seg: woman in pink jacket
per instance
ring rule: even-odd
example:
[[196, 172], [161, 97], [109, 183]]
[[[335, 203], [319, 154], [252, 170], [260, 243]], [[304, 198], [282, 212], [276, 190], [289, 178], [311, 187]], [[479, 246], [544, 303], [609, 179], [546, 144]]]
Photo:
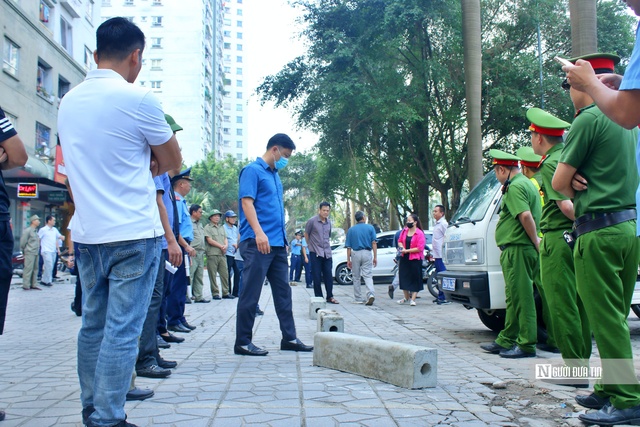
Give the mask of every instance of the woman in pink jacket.
[[401, 232], [398, 242], [398, 249], [402, 255], [399, 264], [399, 278], [400, 288], [404, 293], [404, 298], [398, 301], [398, 304], [403, 304], [409, 301], [411, 306], [416, 306], [416, 298], [419, 291], [423, 290], [422, 273], [422, 263], [426, 241], [418, 216], [415, 214], [410, 214], [407, 218], [405, 223], [406, 227]]

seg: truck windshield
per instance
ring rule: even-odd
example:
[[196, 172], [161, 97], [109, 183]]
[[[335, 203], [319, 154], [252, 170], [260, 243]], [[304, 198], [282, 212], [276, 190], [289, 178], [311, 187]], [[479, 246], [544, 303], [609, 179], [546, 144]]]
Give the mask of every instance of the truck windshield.
[[461, 204], [459, 208], [453, 216], [450, 224], [480, 221], [483, 219], [496, 193], [501, 185], [492, 169], [469, 194], [465, 200]]

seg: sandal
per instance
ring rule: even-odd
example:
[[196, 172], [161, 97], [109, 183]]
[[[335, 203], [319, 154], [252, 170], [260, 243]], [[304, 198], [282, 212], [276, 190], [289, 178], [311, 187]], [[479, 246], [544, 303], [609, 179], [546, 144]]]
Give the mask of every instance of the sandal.
[[339, 304], [339, 303], [336, 299], [332, 297], [333, 298], [327, 299], [328, 304], [329, 303], [335, 304]]

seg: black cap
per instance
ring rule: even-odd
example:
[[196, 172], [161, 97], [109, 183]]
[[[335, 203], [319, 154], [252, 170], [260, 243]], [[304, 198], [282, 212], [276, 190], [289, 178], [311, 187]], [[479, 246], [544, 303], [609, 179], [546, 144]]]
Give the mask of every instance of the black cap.
[[181, 179], [185, 179], [191, 181], [194, 179], [190, 178], [190, 174], [191, 168], [188, 168], [176, 175], [171, 179], [171, 183], [174, 183]]

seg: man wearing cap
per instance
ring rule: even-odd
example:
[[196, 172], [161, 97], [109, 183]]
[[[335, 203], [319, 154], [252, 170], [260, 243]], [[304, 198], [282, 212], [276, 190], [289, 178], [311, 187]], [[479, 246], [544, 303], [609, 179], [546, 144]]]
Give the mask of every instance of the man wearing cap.
[[[640, 387], [635, 372], [627, 318], [636, 280], [638, 264], [640, 260], [640, 242], [637, 235], [635, 190], [638, 186], [637, 166], [634, 157], [634, 147], [638, 138], [637, 129], [627, 130], [615, 122], [621, 123], [614, 114], [614, 122], [605, 116], [604, 110], [611, 112], [606, 105], [601, 111], [602, 93], [590, 87], [600, 85], [605, 92], [610, 91], [596, 79], [591, 68], [598, 72], [611, 73], [618, 59], [615, 55], [595, 54], [569, 60], [577, 63], [577, 67], [567, 66], [570, 95], [577, 113], [568, 136], [552, 182], [554, 189], [574, 199], [575, 222], [573, 236], [575, 240], [574, 256], [577, 290], [585, 308], [598, 348], [602, 364], [602, 379], [594, 384], [594, 392], [587, 396], [576, 396], [579, 405], [600, 410], [578, 416], [585, 423], [606, 425], [631, 424], [640, 419]], [[630, 95], [628, 89], [637, 89], [638, 44], [628, 69], [631, 82], [622, 81], [619, 91], [611, 94]], [[584, 92], [576, 90], [575, 83], [584, 89], [574, 72], [588, 70], [596, 81]], [[637, 109], [624, 101], [627, 96], [620, 96], [616, 110]], [[622, 123], [630, 129], [636, 123]], [[582, 183], [582, 187], [576, 184], [576, 179]]]
[[30, 225], [23, 230], [20, 242], [20, 247], [23, 253], [24, 258], [23, 277], [23, 290], [42, 290], [37, 285], [37, 275], [39, 255], [40, 245], [40, 241], [37, 230], [36, 230], [40, 223], [40, 219], [38, 215], [32, 215], [30, 218]]
[[191, 259], [190, 278], [191, 279], [192, 293], [195, 303], [208, 303], [211, 301], [204, 298], [203, 293], [204, 256], [206, 247], [204, 231], [204, 228], [200, 222], [203, 212], [202, 207], [197, 204], [192, 204], [189, 209], [191, 218], [194, 237], [191, 245], [196, 252], [196, 256]]
[[299, 230], [295, 232], [293, 241], [291, 242], [290, 249], [291, 253], [290, 258], [289, 281], [291, 286], [296, 286], [300, 280], [302, 268], [302, 232]]
[[189, 276], [186, 271], [188, 261], [190, 263], [189, 257], [196, 257], [196, 252], [190, 244], [194, 237], [192, 224], [188, 206], [185, 197], [190, 192], [193, 180], [190, 176], [191, 167], [187, 169], [174, 176], [171, 181], [176, 200], [177, 214], [180, 232], [178, 242], [182, 249], [183, 255], [183, 262], [174, 274], [170, 285], [169, 294], [167, 300], [167, 329], [176, 332], [187, 333], [197, 328], [189, 324], [184, 316], [186, 300], [187, 289], [189, 282]]
[[[352, 271], [355, 303], [364, 303], [368, 306], [372, 305], [375, 299], [375, 292], [373, 284], [372, 272], [372, 268], [377, 265], [377, 242], [375, 228], [371, 225], [366, 223], [366, 214], [362, 211], [356, 211], [355, 216], [356, 224], [347, 231], [345, 246], [347, 249], [347, 265]], [[361, 294], [361, 279], [362, 277], [368, 290], [366, 300], [363, 301]]]
[[225, 211], [225, 223], [223, 227], [225, 231], [227, 239], [226, 259], [228, 275], [229, 287], [231, 288], [231, 278], [233, 273], [233, 289], [230, 290], [231, 295], [238, 298], [239, 292], [239, 284], [240, 272], [235, 260], [235, 253], [238, 247], [238, 239], [239, 235], [238, 228], [236, 225], [237, 217], [236, 213], [232, 210]]
[[[568, 366], [572, 366], [576, 363], [587, 364], [591, 354], [591, 331], [584, 307], [576, 289], [573, 252], [563, 237], [565, 231], [571, 231], [575, 217], [573, 203], [569, 198], [553, 189], [552, 182], [564, 145], [562, 136], [570, 124], [538, 108], [532, 108], [527, 111], [527, 118], [530, 122], [531, 140], [532, 147], [535, 153], [544, 156], [540, 163], [540, 173], [542, 180], [542, 187], [546, 200], [543, 206], [540, 226], [543, 236], [540, 247], [540, 268], [545, 300], [548, 305], [552, 321], [551, 325], [555, 342]], [[582, 386], [586, 385], [568, 381], [566, 385]]]
[[280, 349], [287, 351], [312, 351], [314, 347], [303, 344], [297, 337], [292, 309], [291, 288], [287, 282], [288, 265], [286, 248], [287, 244], [283, 198], [283, 190], [278, 171], [286, 166], [296, 146], [288, 135], [280, 133], [270, 138], [264, 154], [242, 169], [239, 178], [239, 195], [240, 241], [239, 248], [244, 259], [244, 267], [242, 275], [242, 290], [237, 304], [235, 354], [253, 356], [266, 356], [269, 352], [254, 345], [252, 341], [256, 310], [265, 277], [269, 280], [282, 336]]
[[[234, 299], [235, 297], [229, 293], [229, 280], [226, 257], [226, 253], [228, 244], [226, 231], [220, 221], [222, 215], [219, 210], [215, 209], [208, 215], [209, 222], [204, 228], [204, 232], [206, 244], [207, 264], [208, 275], [209, 275], [212, 298], [217, 300], [221, 300], [220, 291], [222, 291], [222, 298], [227, 299]], [[217, 275], [220, 275], [220, 289], [218, 286]]]
[[480, 346], [483, 350], [508, 358], [536, 357], [537, 328], [535, 306], [533, 295], [533, 282], [538, 273], [538, 249], [539, 245], [538, 226], [541, 211], [539, 195], [534, 186], [520, 171], [518, 164], [519, 157], [492, 148], [490, 154], [497, 179], [503, 184], [500, 216], [495, 233], [496, 243], [501, 250], [500, 261], [505, 281], [506, 313], [505, 326], [493, 343]]

